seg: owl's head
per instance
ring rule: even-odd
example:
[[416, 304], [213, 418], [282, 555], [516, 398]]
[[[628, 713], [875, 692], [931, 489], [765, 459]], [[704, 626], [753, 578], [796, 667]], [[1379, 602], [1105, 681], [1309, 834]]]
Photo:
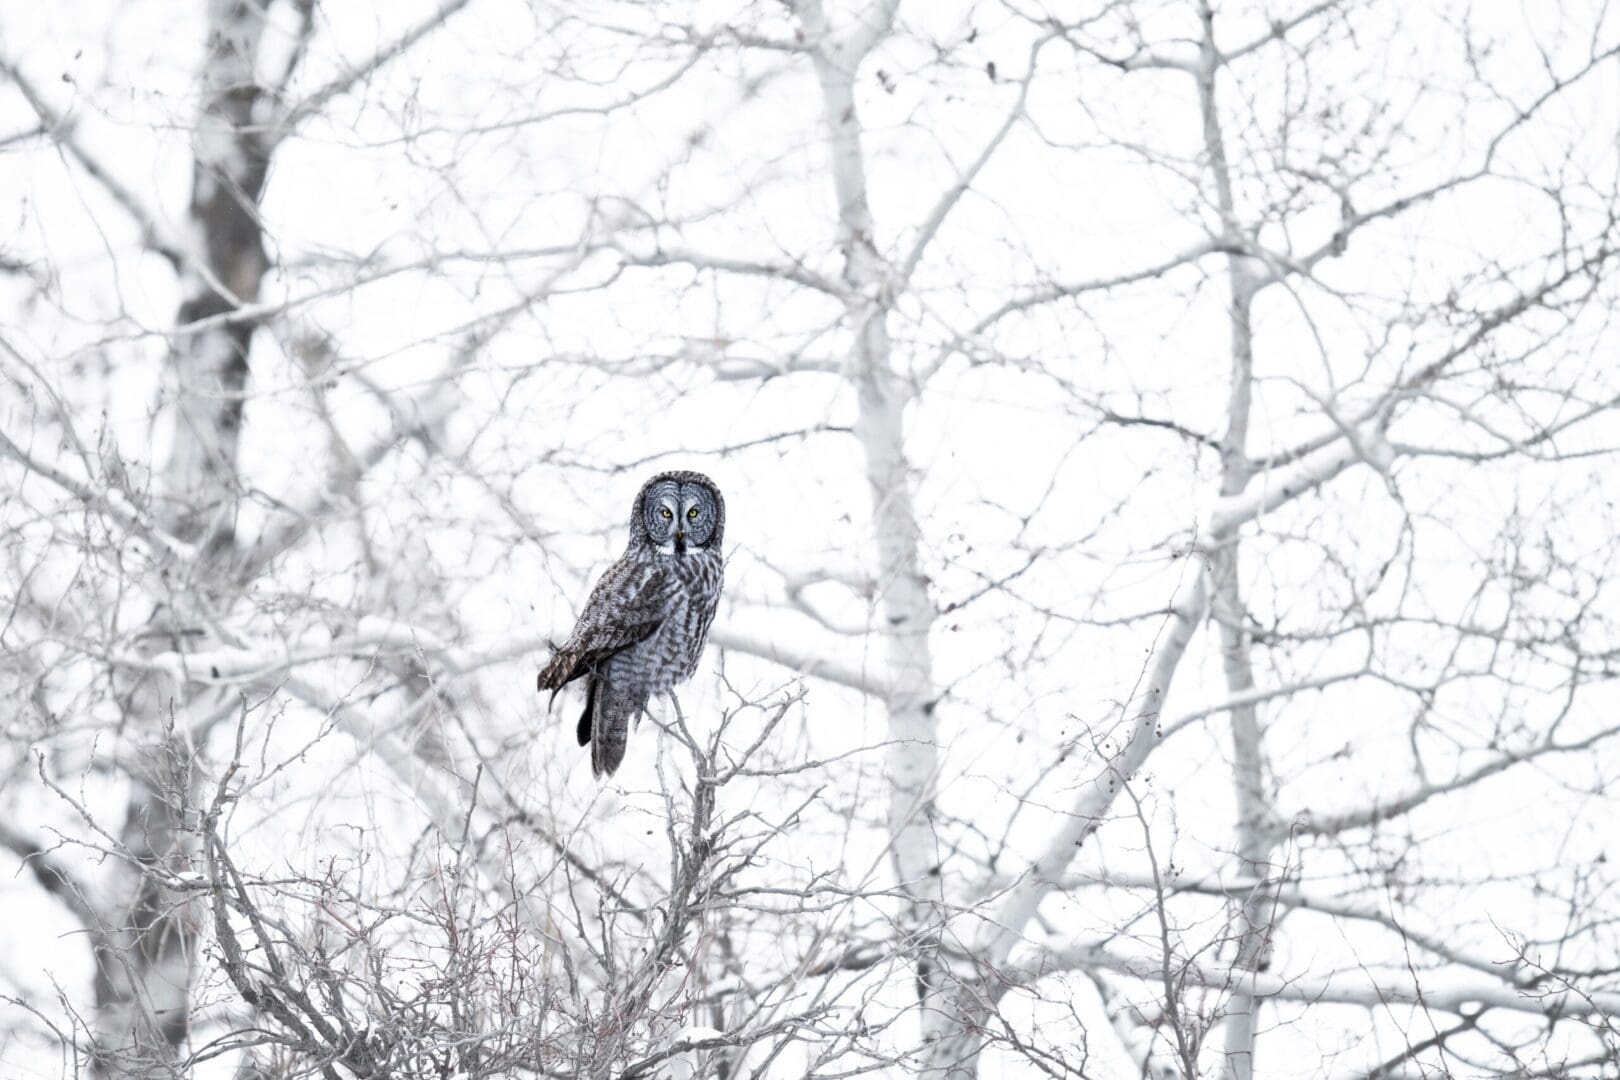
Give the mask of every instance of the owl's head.
[[665, 554], [684, 554], [689, 550], [718, 549], [722, 539], [725, 517], [724, 500], [717, 486], [704, 474], [692, 471], [671, 471], [658, 474], [644, 484], [637, 496], [631, 524], [631, 545], [645, 544]]

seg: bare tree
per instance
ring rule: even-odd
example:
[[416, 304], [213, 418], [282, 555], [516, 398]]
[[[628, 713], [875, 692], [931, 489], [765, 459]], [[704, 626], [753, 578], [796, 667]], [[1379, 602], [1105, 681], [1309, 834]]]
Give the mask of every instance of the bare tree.
[[[0, 190], [19, 193], [21, 229], [0, 248], [6, 684], [5, 890], [52, 931], [7, 936], [4, 1060], [95, 1075], [622, 1076], [688, 1075], [1617, 1076], [1614, 826], [1614, 429], [1620, 393], [1611, 364], [1620, 171], [1610, 128], [1620, 28], [1601, 4], [1540, 15], [1372, 2], [904, 5], [890, 0], [753, 5], [436, 3], [379, 13], [303, 0], [211, 0], [157, 35], [129, 7], [105, 33], [57, 13], [0, 15]], [[705, 674], [650, 716], [617, 783], [598, 788], [572, 745], [572, 710], [532, 698], [532, 670], [621, 540], [623, 511], [645, 472], [679, 461], [714, 473], [737, 517], [725, 605]]]

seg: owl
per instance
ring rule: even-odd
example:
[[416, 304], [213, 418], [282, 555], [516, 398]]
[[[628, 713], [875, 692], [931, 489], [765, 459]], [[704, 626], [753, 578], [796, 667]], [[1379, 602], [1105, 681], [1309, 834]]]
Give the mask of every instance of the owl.
[[576, 730], [580, 746], [590, 744], [593, 776], [612, 775], [623, 760], [631, 721], [638, 722], [651, 697], [690, 677], [696, 669], [724, 582], [721, 547], [725, 518], [724, 498], [710, 477], [688, 470], [657, 474], [644, 484], [635, 499], [626, 551], [598, 580], [567, 642], [554, 647], [552, 657], [538, 676], [538, 690], [556, 692], [575, 679], [585, 679], [585, 705]]

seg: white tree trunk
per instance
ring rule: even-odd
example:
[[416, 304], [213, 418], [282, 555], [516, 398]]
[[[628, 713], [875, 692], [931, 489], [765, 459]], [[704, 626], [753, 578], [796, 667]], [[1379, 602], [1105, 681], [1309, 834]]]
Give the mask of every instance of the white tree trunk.
[[[981, 920], [971, 951], [978, 969], [993, 973], [1010, 972], [1012, 957], [1043, 901], [1058, 887], [1069, 865], [1102, 822], [1114, 801], [1159, 742], [1163, 707], [1179, 666], [1207, 609], [1206, 576], [1197, 566], [1188, 566], [1148, 666], [1146, 681], [1127, 705], [1129, 726], [1116, 753], [1097, 762], [1094, 771], [1079, 784], [1076, 798], [1043, 853]], [[976, 1076], [984, 1032], [991, 1022], [995, 1003], [1011, 983], [994, 973], [981, 982], [963, 981], [951, 1002], [935, 1009], [943, 1033], [930, 1047], [928, 1065], [950, 1080], [964, 1080]]]
[[[1267, 797], [1262, 736], [1256, 704], [1246, 699], [1256, 688], [1241, 582], [1240, 528], [1217, 528], [1209, 538], [1211, 611], [1218, 628], [1227, 692], [1236, 703], [1228, 712], [1232, 729], [1233, 776], [1238, 814], [1237, 841], [1240, 873], [1256, 881], [1269, 879], [1272, 832], [1268, 829], [1272, 813]], [[1252, 476], [1248, 450], [1253, 381], [1252, 304], [1259, 286], [1249, 269], [1245, 231], [1239, 222], [1231, 174], [1217, 104], [1215, 82], [1220, 56], [1214, 40], [1213, 11], [1207, 2], [1199, 7], [1204, 32], [1196, 80], [1205, 150], [1221, 220], [1228, 275], [1231, 366], [1225, 432], [1220, 444], [1222, 501], [1238, 499], [1244, 493]], [[1225, 1007], [1225, 1074], [1235, 1080], [1252, 1079], [1258, 1003], [1252, 989], [1252, 974], [1268, 966], [1273, 900], [1268, 889], [1258, 887], [1233, 905], [1235, 943], [1233, 991]]]
[[876, 249], [854, 88], [858, 66], [891, 25], [894, 3], [876, 3], [848, 33], [829, 29], [817, 3], [800, 7], [807, 33], [817, 44], [813, 53], [838, 204], [838, 240], [845, 259], [842, 282], [847, 291], [846, 317], [856, 337], [848, 372], [859, 403], [854, 433], [862, 448], [872, 513], [889, 675], [884, 698], [888, 719], [889, 829], [892, 861], [901, 885], [916, 903], [913, 918], [925, 917], [921, 905], [940, 898], [939, 873], [933, 837], [933, 795], [938, 759], [930, 637], [935, 615], [919, 556], [919, 527], [912, 499], [912, 479], [904, 445], [906, 393], [893, 367], [888, 321], [890, 302], [887, 265]]

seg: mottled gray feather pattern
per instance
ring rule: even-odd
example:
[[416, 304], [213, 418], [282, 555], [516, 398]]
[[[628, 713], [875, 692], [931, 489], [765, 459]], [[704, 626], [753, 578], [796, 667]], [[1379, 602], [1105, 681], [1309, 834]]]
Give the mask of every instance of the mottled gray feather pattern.
[[724, 502], [717, 488], [704, 474], [680, 471], [659, 474], [648, 481], [637, 495], [626, 552], [597, 582], [568, 640], [557, 648], [537, 681], [540, 689], [554, 692], [573, 679], [586, 678], [586, 704], [577, 729], [581, 743], [590, 742], [594, 775], [611, 775], [623, 760], [629, 732], [653, 696], [690, 677], [697, 668], [723, 585], [723, 561], [720, 548], [724, 523]]

